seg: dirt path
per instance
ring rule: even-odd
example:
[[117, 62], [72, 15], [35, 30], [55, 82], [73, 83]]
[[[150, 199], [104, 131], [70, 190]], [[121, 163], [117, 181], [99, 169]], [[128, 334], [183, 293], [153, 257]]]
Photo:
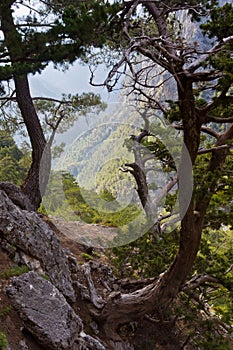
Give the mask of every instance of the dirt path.
[[57, 228], [59, 230], [67, 237], [72, 240], [83, 245], [95, 247], [99, 248], [103, 248], [108, 247], [112, 245], [111, 243], [113, 239], [117, 236], [117, 228], [114, 228], [101, 225], [93, 224], [88, 224], [84, 222], [78, 221], [67, 221], [61, 218], [51, 217], [50, 218], [53, 223]]

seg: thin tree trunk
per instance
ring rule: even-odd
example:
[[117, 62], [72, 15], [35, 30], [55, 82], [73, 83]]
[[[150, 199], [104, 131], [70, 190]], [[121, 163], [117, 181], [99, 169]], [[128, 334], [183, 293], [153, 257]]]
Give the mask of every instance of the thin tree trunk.
[[12, 62], [12, 68], [16, 91], [16, 99], [29, 135], [32, 148], [32, 163], [25, 181], [22, 187], [23, 191], [29, 198], [35, 210], [39, 207], [48, 179], [50, 168], [51, 159], [50, 154], [50, 147], [46, 143], [45, 137], [37, 114], [31, 97], [27, 74], [25, 73], [18, 73], [17, 70], [20, 69], [20, 60], [24, 57], [23, 46], [20, 36], [17, 31], [13, 20], [11, 6], [11, 1], [5, 3], [1, 5], [1, 27], [3, 32], [6, 45], [8, 49], [9, 55]]
[[16, 90], [16, 98], [23, 117], [24, 122], [26, 126], [32, 147], [32, 163], [27, 176], [22, 186], [23, 191], [29, 198], [36, 210], [39, 206], [48, 180], [50, 169], [51, 162], [50, 147], [46, 143], [46, 141], [31, 97], [29, 88], [28, 79], [26, 75], [20, 76], [15, 75], [14, 78]]

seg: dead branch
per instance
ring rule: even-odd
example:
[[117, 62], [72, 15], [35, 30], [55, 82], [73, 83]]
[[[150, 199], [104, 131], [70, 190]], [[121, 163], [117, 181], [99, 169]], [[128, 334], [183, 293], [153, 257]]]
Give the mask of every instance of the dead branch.
[[204, 154], [216, 151], [217, 150], [229, 149], [233, 148], [233, 145], [220, 145], [222, 146], [218, 146], [208, 149], [199, 149], [197, 154], [200, 155], [200, 154]]
[[153, 205], [157, 207], [157, 206], [164, 196], [169, 192], [170, 192], [173, 187], [177, 184], [178, 180], [178, 175], [177, 175], [173, 177], [163, 188], [159, 193], [158, 197], [154, 199], [153, 204]]
[[[201, 131], [207, 134], [216, 138], [217, 140], [219, 137], [221, 135], [214, 130], [209, 127], [203, 126], [201, 126]], [[183, 130], [183, 126], [179, 124], [173, 123], [172, 126], [173, 127], [177, 130]]]
[[218, 139], [220, 135], [214, 130], [208, 127], [204, 126], [202, 126], [201, 129], [201, 131], [207, 134], [216, 138], [217, 139]]
[[193, 277], [191, 280], [187, 281], [181, 289], [183, 291], [185, 291], [197, 288], [206, 284], [207, 283], [221, 284], [220, 283], [220, 281], [216, 278], [212, 276], [205, 274], [201, 274]]
[[212, 116], [207, 116], [206, 118], [206, 122], [222, 123], [232, 123], [233, 121], [233, 117], [225, 118], [216, 117]]
[[154, 282], [157, 279], [153, 277], [154, 278], [149, 278], [137, 280], [131, 280], [128, 278], [122, 280], [118, 280], [118, 282], [123, 289], [131, 290], [137, 288], [142, 288], [147, 285]]
[[[39, 100], [53, 102], [61, 104], [71, 104], [71, 101], [67, 100], [63, 100], [49, 97], [36, 96], [38, 97], [32, 97], [33, 102], [34, 101], [38, 101]], [[10, 101], [14, 102], [18, 102], [16, 101], [16, 97], [13, 96], [15, 93], [15, 91], [13, 91], [11, 95], [11, 96], [7, 97], [0, 97], [0, 101], [4, 101], [4, 104]], [[0, 107], [1, 108], [3, 105], [0, 106]]]
[[103, 308], [105, 304], [105, 302], [102, 297], [98, 295], [92, 279], [91, 272], [90, 264], [88, 263], [84, 264], [81, 267], [84, 272], [85, 276], [87, 280], [90, 293], [90, 297], [93, 304], [99, 310]]

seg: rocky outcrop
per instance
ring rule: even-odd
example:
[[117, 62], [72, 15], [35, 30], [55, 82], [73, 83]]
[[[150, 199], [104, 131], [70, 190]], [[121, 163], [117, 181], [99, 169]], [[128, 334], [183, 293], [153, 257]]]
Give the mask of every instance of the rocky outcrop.
[[34, 208], [29, 199], [22, 191], [17, 185], [7, 182], [0, 182], [0, 190], [3, 190], [8, 196], [12, 201], [15, 204], [21, 208], [29, 211], [33, 210]]
[[50, 227], [34, 212], [30, 212], [26, 210], [21, 209], [13, 203], [6, 193], [0, 190], [0, 243], [11, 255], [13, 250], [18, 250], [39, 261], [44, 273], [48, 276], [50, 280], [62, 293], [65, 297], [72, 301], [75, 301], [75, 294], [72, 283], [68, 260], [63, 250], [57, 237]]
[[0, 246], [6, 250], [14, 258], [16, 262], [25, 263], [31, 271], [20, 276], [13, 278], [6, 289], [6, 291], [11, 303], [18, 313], [24, 324], [25, 329], [30, 332], [38, 343], [48, 350], [106, 350], [105, 346], [98, 340], [88, 335], [84, 332], [83, 321], [75, 312], [72, 306], [75, 301], [77, 302], [74, 289], [75, 281], [72, 281], [72, 270], [77, 271], [76, 260], [73, 269], [69, 261], [71, 257], [67, 257], [56, 235], [49, 225], [43, 221], [41, 217], [33, 211], [29, 211], [30, 208], [27, 203], [24, 205], [24, 195], [21, 196], [20, 189], [17, 189], [16, 199], [19, 193], [19, 203], [6, 192], [0, 189]]
[[[110, 270], [90, 263], [79, 266], [71, 259], [71, 255], [66, 255], [54, 231], [37, 213], [23, 209], [16, 205], [4, 191], [0, 190], [0, 246], [19, 262], [25, 262], [31, 271], [18, 277], [14, 277], [11, 284], [6, 288], [11, 303], [23, 321], [25, 327], [42, 346], [47, 350], [106, 350], [105, 346], [97, 339], [85, 333], [82, 320], [73, 309], [80, 310], [82, 317], [86, 317], [85, 313], [96, 321], [95, 335], [99, 334], [103, 335], [109, 349], [126, 350], [131, 349], [117, 333], [117, 326], [122, 323], [119, 314], [115, 319], [112, 315], [117, 308], [116, 301], [122, 300], [120, 291], [116, 291], [114, 286], [115, 282]], [[124, 310], [120, 314], [128, 310], [122, 302]], [[79, 303], [86, 303], [83, 309]], [[111, 322], [117, 320], [116, 325]], [[95, 278], [92, 278], [92, 271]]]
[[45, 279], [41, 277], [35, 272], [30, 272], [18, 277], [14, 277], [12, 281], [12, 285], [7, 288], [7, 292], [12, 304], [17, 311], [24, 322], [25, 326], [38, 341], [42, 345], [49, 350], [86, 350], [90, 349], [95, 350], [105, 350], [105, 347], [97, 340], [90, 336], [85, 334], [82, 321], [55, 286]]

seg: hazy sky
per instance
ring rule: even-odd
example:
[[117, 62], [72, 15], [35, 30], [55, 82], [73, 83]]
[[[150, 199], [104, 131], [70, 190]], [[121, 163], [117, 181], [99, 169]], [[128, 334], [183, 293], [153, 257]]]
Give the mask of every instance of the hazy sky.
[[[90, 76], [89, 67], [81, 65], [78, 61], [74, 65], [70, 66], [70, 69], [64, 72], [61, 70], [54, 69], [53, 64], [51, 64], [40, 74], [32, 75], [29, 77], [30, 83], [31, 93], [33, 97], [38, 96], [43, 96], [56, 98], [60, 98], [63, 93], [67, 94], [69, 93], [73, 94], [87, 92], [93, 92], [101, 95], [103, 101], [105, 101], [111, 107], [117, 99], [117, 93], [108, 93], [106, 87], [94, 87], [89, 84]], [[74, 140], [79, 135], [86, 130], [95, 125], [97, 121], [96, 116], [90, 115], [90, 117], [79, 117], [77, 122], [68, 131], [63, 134], [56, 134], [55, 139], [57, 145], [64, 141], [67, 145]], [[108, 71], [103, 65], [97, 70], [95, 82], [98, 83], [102, 83], [106, 78]]]
[[[114, 98], [115, 94], [111, 93], [111, 94], [108, 93], [105, 87], [97, 87], [91, 86], [89, 82], [90, 78], [90, 72], [88, 67], [77, 62], [71, 66], [70, 66], [69, 70], [65, 71], [54, 69], [53, 64], [49, 64], [49, 65], [41, 74], [37, 74], [30, 77], [30, 81], [31, 91], [33, 96], [60, 97], [62, 93], [69, 93], [73, 94], [92, 91], [97, 94], [99, 93], [105, 101], [110, 101]], [[107, 75], [107, 69], [102, 66], [97, 70], [95, 82], [99, 84], [103, 82]]]
[[[43, 70], [41, 74], [37, 74], [34, 76], [30, 76], [30, 80], [31, 92], [33, 96], [39, 96], [56, 97], [60, 97], [62, 93], [69, 93], [73, 94], [92, 91], [92, 92], [101, 94], [102, 98], [107, 101], [111, 100], [113, 98], [113, 94], [108, 94], [105, 87], [94, 87], [89, 84], [90, 76], [90, 72], [88, 66], [84, 66], [77, 62], [70, 66], [69, 70], [63, 72], [53, 68], [53, 63], [49, 64], [47, 68]], [[31, 15], [30, 11], [29, 6], [23, 6], [22, 4], [17, 3], [17, 6], [14, 6], [14, 13], [15, 17], [21, 18], [28, 15]], [[107, 75], [108, 70], [102, 66], [97, 70], [95, 82], [99, 84], [104, 81]], [[34, 7], [38, 6], [39, 2], [37, 1], [31, 1], [30, 6]], [[26, 0], [25, 3], [27, 5]]]

